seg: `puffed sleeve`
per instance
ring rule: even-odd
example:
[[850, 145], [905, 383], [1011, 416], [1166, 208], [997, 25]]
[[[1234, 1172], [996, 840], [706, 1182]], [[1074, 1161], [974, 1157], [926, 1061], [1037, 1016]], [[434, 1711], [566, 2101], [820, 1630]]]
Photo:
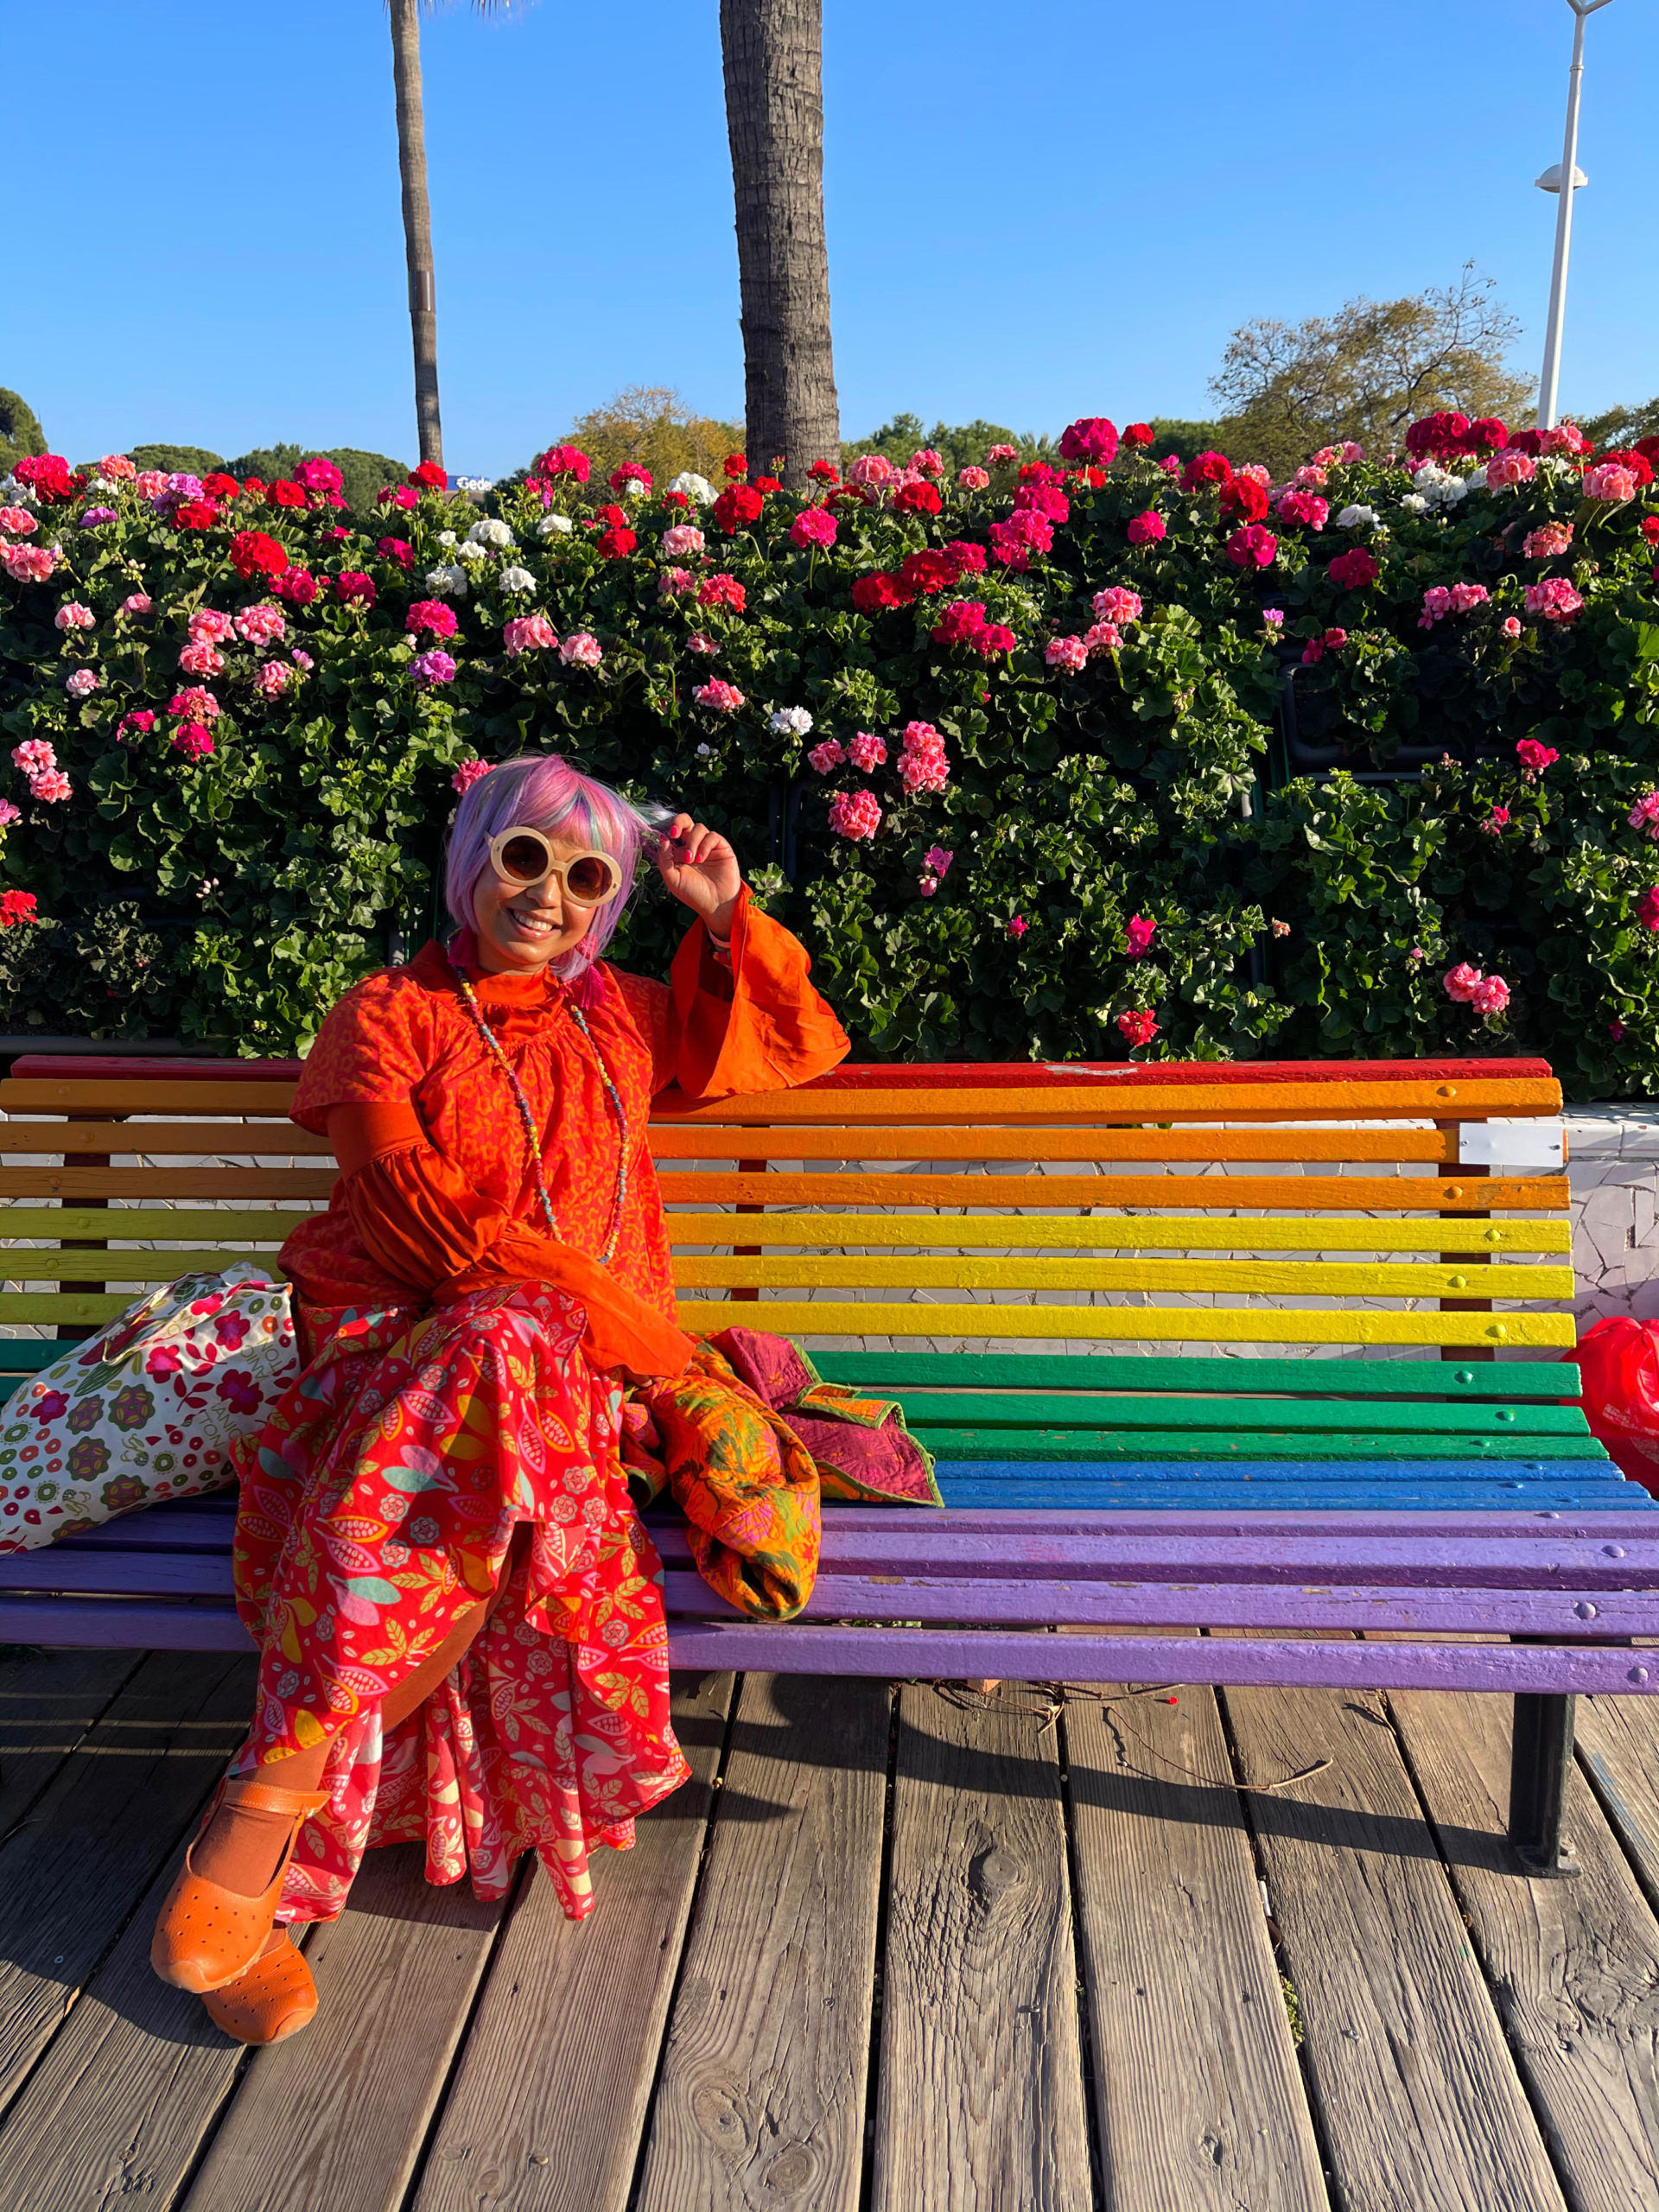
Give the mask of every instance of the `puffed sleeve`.
[[406, 1104], [432, 1063], [434, 1046], [431, 995], [411, 981], [408, 969], [391, 969], [371, 976], [348, 991], [327, 1016], [303, 1067], [290, 1109], [291, 1119], [316, 1135], [326, 1134], [329, 1109], [343, 1104]]
[[655, 1093], [674, 1090], [689, 1101], [792, 1088], [838, 1065], [851, 1046], [833, 1011], [810, 982], [810, 956], [791, 932], [755, 907], [745, 886], [734, 912], [729, 965], [716, 960], [707, 931], [700, 922], [688, 932], [674, 959], [667, 988], [628, 976], [617, 976], [635, 1023], [652, 1049]]

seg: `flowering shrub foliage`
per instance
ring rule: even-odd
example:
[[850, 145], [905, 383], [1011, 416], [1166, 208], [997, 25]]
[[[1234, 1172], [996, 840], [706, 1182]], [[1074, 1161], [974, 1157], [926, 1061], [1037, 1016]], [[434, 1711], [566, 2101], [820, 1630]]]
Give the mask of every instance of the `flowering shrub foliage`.
[[[1102, 416], [1071, 425], [1054, 468], [999, 446], [953, 476], [925, 449], [903, 467], [875, 454], [788, 494], [733, 455], [722, 485], [618, 468], [607, 484], [574, 446], [552, 449], [485, 507], [416, 472], [358, 518], [321, 458], [274, 484], [139, 472], [118, 454], [79, 475], [49, 454], [24, 461], [0, 500], [0, 920], [4, 1025], [165, 1033], [253, 1053], [302, 1048], [346, 983], [430, 927], [438, 846], [455, 795], [483, 762], [549, 746], [638, 793], [688, 806], [734, 836], [760, 897], [809, 943], [818, 978], [867, 1055], [1026, 1057], [1542, 1050], [1579, 1090], [1659, 1089], [1659, 600], [1651, 453], [1588, 455], [1573, 431], [1523, 434], [1449, 415], [1417, 426], [1399, 464], [1330, 448], [1276, 486], [1250, 461], [1210, 451], [1172, 472]], [[1273, 780], [1271, 719], [1290, 667], [1335, 719], [1356, 766], [1385, 765], [1399, 743], [1429, 747], [1420, 781]], [[650, 889], [631, 916], [625, 957], [662, 962], [679, 918]]]

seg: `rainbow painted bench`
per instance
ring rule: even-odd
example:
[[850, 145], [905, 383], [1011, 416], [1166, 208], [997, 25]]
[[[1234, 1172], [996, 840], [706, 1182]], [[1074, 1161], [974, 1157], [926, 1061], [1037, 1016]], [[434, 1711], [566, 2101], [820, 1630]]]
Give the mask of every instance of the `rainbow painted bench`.
[[[1575, 1694], [1659, 1691], [1659, 1659], [1631, 1643], [1659, 1634], [1659, 1515], [1589, 1435], [1576, 1396], [1567, 1198], [1559, 1089], [1541, 1062], [850, 1068], [798, 1091], [663, 1111], [650, 1132], [672, 1220], [683, 1324], [710, 1332], [740, 1319], [803, 1338], [823, 1376], [895, 1396], [938, 1458], [944, 1512], [829, 1507], [822, 1573], [807, 1613], [781, 1627], [738, 1621], [697, 1578], [678, 1530], [661, 1525], [672, 1659], [682, 1667], [811, 1673], [1476, 1689], [1516, 1697], [1511, 1837], [1535, 1872], [1571, 1867], [1560, 1822]], [[289, 1224], [329, 1192], [327, 1146], [285, 1121], [294, 1065], [33, 1059], [0, 1084], [0, 1190], [16, 1286], [0, 1292], [0, 1325], [86, 1334], [146, 1285], [241, 1254], [270, 1264]], [[0, 1639], [52, 1644], [226, 1649], [246, 1643], [231, 1600], [229, 1499], [151, 1508], [48, 1550], [0, 1560]], [[56, 1354], [49, 1338], [0, 1339], [9, 1387]]]

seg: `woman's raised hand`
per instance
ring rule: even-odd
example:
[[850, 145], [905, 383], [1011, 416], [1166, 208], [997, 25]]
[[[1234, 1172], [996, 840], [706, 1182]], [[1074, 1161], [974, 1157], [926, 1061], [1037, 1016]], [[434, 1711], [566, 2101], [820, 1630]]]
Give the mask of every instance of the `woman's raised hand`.
[[739, 865], [728, 840], [683, 813], [676, 816], [659, 842], [654, 861], [668, 890], [702, 920], [715, 938], [722, 941], [729, 938], [733, 910], [743, 883]]

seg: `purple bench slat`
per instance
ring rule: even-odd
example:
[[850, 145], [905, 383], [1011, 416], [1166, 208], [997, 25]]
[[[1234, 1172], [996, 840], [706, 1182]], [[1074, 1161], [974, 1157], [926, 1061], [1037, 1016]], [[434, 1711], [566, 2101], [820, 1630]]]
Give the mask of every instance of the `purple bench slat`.
[[67, 1547], [0, 1558], [0, 1592], [26, 1591], [39, 1593], [89, 1593], [183, 1598], [205, 1597], [228, 1599], [234, 1596], [230, 1554], [85, 1551], [72, 1554]]
[[[1651, 1634], [1659, 1627], [1651, 1599], [1637, 1594], [1563, 1588], [1545, 1592], [1341, 1586], [1313, 1592], [1266, 1585], [1209, 1586], [1202, 1592], [1201, 1611], [1205, 1626], [1560, 1637], [1599, 1640]], [[865, 1577], [821, 1575], [802, 1620], [942, 1621], [1040, 1627], [1054, 1624], [1195, 1626], [1192, 1585], [918, 1580], [873, 1582]], [[671, 1571], [665, 1578], [668, 1614], [718, 1624], [740, 1618], [696, 1575]]]
[[43, 1598], [0, 1596], [0, 1642], [85, 1649], [167, 1650], [251, 1651], [256, 1647], [230, 1606], [106, 1600], [95, 1598]]
[[673, 1626], [668, 1637], [671, 1664], [685, 1669], [937, 1679], [1157, 1682], [1237, 1686], [1440, 1689], [1580, 1694], [1659, 1692], [1659, 1652], [1599, 1648], [1553, 1648], [1520, 1644], [1424, 1644], [1207, 1637], [1045, 1636], [1039, 1633], [847, 1629], [794, 1624]]

